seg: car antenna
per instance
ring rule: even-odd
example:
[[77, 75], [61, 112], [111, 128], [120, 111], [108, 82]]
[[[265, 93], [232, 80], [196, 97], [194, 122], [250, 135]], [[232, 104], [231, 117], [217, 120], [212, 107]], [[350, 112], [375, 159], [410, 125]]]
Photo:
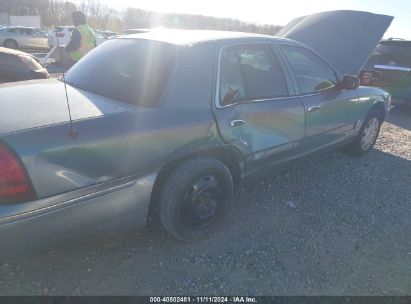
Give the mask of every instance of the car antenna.
[[[70, 129], [68, 134], [71, 139], [76, 139], [78, 136], [77, 130], [74, 127], [71, 113], [71, 109], [69, 101], [66, 83], [65, 74], [64, 70], [63, 68], [62, 76], [65, 92], [67, 106], [70, 123]], [[53, 2], [53, 0], [50, 0], [52, 13], [53, 22], [56, 35], [57, 44], [57, 48], [59, 53], [60, 59], [62, 59], [62, 55], [59, 42], [59, 38], [57, 34], [57, 28], [55, 16], [55, 12]]]

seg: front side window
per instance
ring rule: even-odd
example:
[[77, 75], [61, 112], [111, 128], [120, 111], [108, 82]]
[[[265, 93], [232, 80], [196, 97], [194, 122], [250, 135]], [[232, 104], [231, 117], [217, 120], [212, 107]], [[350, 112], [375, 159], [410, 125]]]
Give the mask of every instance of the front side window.
[[243, 101], [249, 100], [268, 99], [288, 95], [288, 89], [280, 66], [269, 45], [237, 45], [239, 46], [228, 47], [224, 48], [221, 55], [220, 68], [220, 92], [219, 90], [220, 104], [223, 106]]
[[103, 96], [137, 105], [152, 107], [156, 106], [176, 63], [179, 52], [179, 48], [176, 46], [154, 41], [127, 39], [113, 39], [96, 48], [90, 52], [67, 72], [66, 77], [67, 82], [71, 85]]
[[93, 31], [93, 32], [96, 38], [100, 39], [104, 39], [105, 37], [100, 33], [94, 30]]
[[301, 47], [286, 45], [279, 46], [289, 62], [294, 73], [302, 95], [303, 94], [315, 93], [334, 88], [338, 82], [337, 77], [333, 69], [317, 55], [311, 51], [308, 50]]

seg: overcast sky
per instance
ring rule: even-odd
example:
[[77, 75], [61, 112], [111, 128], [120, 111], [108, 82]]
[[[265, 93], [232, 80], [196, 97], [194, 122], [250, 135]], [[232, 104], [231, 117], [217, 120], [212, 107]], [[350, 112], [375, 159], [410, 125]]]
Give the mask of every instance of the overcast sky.
[[[293, 18], [322, 11], [345, 9], [366, 11], [394, 16], [394, 20], [385, 37], [398, 37], [411, 39], [411, 0], [405, 0], [308, 0], [304, 1], [300, 0], [281, 0], [281, 1], [269, 0], [164, 0], [99, 0], [116, 9], [123, 9], [127, 7], [133, 7], [162, 12], [171, 12], [197, 14], [219, 17], [228, 17], [256, 23], [267, 23], [277, 25], [284, 25]], [[81, 0], [77, 0], [74, 2], [81, 2]]]

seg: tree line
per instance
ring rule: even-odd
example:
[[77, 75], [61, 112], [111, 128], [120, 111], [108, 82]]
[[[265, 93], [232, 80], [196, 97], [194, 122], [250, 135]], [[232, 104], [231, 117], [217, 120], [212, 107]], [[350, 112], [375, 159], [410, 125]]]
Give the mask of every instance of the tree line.
[[[201, 29], [224, 30], [247, 32], [274, 35], [281, 29], [281, 26], [266, 24], [264, 25], [251, 23], [229, 18], [219, 18], [201, 15], [179, 14], [176, 13], [168, 14], [149, 11], [136, 8], [127, 8], [120, 11], [112, 8], [98, 0], [82, 0], [79, 5], [69, 1], [59, 0], [53, 0], [54, 16], [57, 25], [71, 25], [71, 13], [75, 10], [79, 9], [85, 13], [89, 24], [93, 27], [102, 30], [109, 30], [120, 33], [125, 29], [130, 28], [146, 28], [163, 27], [185, 29]], [[50, 0], [2, 0], [10, 15], [28, 15], [26, 16], [39, 15], [41, 18], [42, 26], [46, 28], [54, 27], [53, 12]]]

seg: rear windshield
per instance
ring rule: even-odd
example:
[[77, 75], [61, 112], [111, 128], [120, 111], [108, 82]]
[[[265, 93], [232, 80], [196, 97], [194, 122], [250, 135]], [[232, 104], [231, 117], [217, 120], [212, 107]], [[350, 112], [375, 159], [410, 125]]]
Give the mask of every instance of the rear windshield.
[[176, 62], [179, 52], [176, 46], [158, 42], [145, 40], [123, 39], [115, 39], [106, 42], [92, 51], [70, 69], [66, 75], [66, 81], [71, 85], [100, 95], [129, 103], [143, 106], [154, 107], [157, 105], [162, 92], [171, 74]]
[[411, 44], [409, 43], [396, 43], [398, 44], [392, 43], [393, 44], [386, 43], [382, 43], [377, 46], [377, 47], [374, 53], [375, 54], [379, 54], [389, 56], [396, 57], [399, 59], [410, 59], [411, 57]]

